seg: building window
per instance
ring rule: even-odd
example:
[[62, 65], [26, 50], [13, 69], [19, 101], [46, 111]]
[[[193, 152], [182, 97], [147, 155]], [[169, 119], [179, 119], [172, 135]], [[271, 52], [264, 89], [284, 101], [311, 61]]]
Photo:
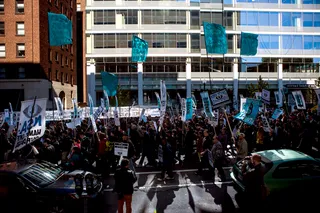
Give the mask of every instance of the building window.
[[73, 60], [71, 58], [70, 63], [72, 71], [74, 67], [74, 65]]
[[48, 57], [48, 59], [51, 63], [52, 59], [52, 50], [50, 48], [49, 50], [48, 53], [49, 51]]
[[4, 12], [4, 0], [0, 0], [0, 14], [3, 14]]
[[70, 0], [70, 8], [73, 8], [73, 0]]
[[5, 45], [6, 44], [0, 44], [0, 58], [3, 57], [5, 57], [6, 56]]
[[58, 6], [59, 4], [59, 0], [55, 0], [55, 6], [59, 7]]
[[25, 57], [25, 44], [17, 44], [17, 57]]
[[69, 64], [69, 60], [67, 56], [65, 58], [65, 63], [67, 67]]
[[64, 83], [64, 75], [62, 71], [60, 74], [61, 85], [62, 84]]
[[0, 36], [6, 35], [5, 34], [5, 23], [4, 22], [0, 22]]
[[59, 56], [57, 52], [55, 52], [55, 61], [58, 62], [59, 62]]
[[25, 77], [25, 68], [23, 67], [19, 67], [18, 72], [18, 78], [20, 79], [24, 79]]
[[65, 13], [64, 12], [63, 3], [60, 3], [61, 14]]
[[64, 58], [62, 54], [61, 55], [61, 65], [63, 68], [64, 64]]
[[24, 0], [16, 0], [16, 13], [24, 13]]
[[52, 73], [51, 68], [48, 68], [48, 80], [50, 80], [51, 82], [52, 78]]
[[70, 79], [70, 83], [72, 87], [73, 85], [73, 76], [71, 74]]
[[25, 27], [24, 22], [17, 22], [16, 25], [16, 34], [20, 36], [23, 35], [25, 35]]
[[68, 80], [69, 82], [68, 74], [66, 72], [65, 77], [65, 82], [68, 83], [69, 83]]
[[55, 78], [57, 82], [59, 80], [58, 75], [59, 71], [57, 70], [56, 69]]
[[6, 77], [6, 72], [5, 68], [0, 68], [0, 79], [5, 79]]

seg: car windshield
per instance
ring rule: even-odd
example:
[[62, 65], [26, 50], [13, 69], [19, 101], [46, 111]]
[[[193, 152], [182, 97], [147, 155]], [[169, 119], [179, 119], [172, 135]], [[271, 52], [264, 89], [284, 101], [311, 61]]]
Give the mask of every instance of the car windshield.
[[33, 165], [19, 174], [34, 184], [40, 187], [44, 187], [56, 181], [59, 176], [61, 175], [62, 171], [63, 170], [59, 167], [49, 163], [38, 163]]

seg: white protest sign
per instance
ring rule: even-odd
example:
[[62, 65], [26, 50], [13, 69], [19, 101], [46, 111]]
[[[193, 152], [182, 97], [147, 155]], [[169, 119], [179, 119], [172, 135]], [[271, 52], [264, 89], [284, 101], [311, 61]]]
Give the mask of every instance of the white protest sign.
[[263, 124], [263, 128], [265, 132], [270, 132], [270, 126], [268, 121], [266, 117], [262, 115], [261, 116], [262, 122]]
[[120, 126], [120, 121], [119, 117], [118, 112], [117, 110], [114, 110], [114, 121], [116, 126]]
[[128, 143], [114, 142], [114, 155], [120, 156], [127, 157], [128, 155], [129, 144]]
[[94, 119], [93, 115], [91, 115], [90, 118], [93, 128], [94, 132], [97, 132], [97, 128], [96, 123]]

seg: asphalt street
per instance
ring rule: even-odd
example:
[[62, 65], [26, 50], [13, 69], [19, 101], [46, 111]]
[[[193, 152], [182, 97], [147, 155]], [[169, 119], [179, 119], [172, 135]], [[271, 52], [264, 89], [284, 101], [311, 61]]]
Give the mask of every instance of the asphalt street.
[[[225, 212], [238, 212], [239, 208], [235, 199], [236, 190], [234, 190], [230, 179], [225, 182], [220, 182], [218, 177], [213, 181], [205, 177], [203, 178], [195, 174], [196, 169], [184, 169], [175, 171], [175, 180], [163, 181], [158, 181], [157, 179], [161, 173], [157, 171], [137, 171], [138, 180], [134, 186], [135, 190], [132, 203], [133, 212], [146, 213], [155, 213], [172, 212], [176, 213]], [[107, 213], [113, 213], [117, 212], [117, 195], [112, 192], [114, 181], [112, 176], [105, 181], [108, 184], [105, 190], [105, 201], [104, 212]], [[229, 174], [230, 168], [225, 168], [225, 173]]]

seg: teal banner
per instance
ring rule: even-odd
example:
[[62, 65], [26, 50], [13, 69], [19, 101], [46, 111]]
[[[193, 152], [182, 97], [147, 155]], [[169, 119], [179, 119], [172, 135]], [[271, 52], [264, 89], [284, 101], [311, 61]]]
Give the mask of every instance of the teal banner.
[[249, 125], [253, 125], [256, 118], [259, 112], [259, 109], [260, 101], [255, 99], [251, 99], [247, 98], [246, 102], [243, 107], [242, 111], [233, 117], [235, 118], [242, 121], [247, 124]]
[[94, 114], [93, 110], [94, 106], [93, 100], [90, 94], [88, 94], [89, 102], [90, 113], [89, 111], [90, 114], [88, 115], [93, 115]]
[[49, 42], [50, 46], [60, 46], [65, 45], [72, 44], [72, 22], [63, 14], [57, 14], [49, 12], [48, 13], [49, 35]]
[[192, 98], [187, 98], [186, 101], [186, 120], [191, 120], [193, 115], [193, 102]]
[[114, 74], [108, 72], [102, 71], [104, 72], [101, 72], [102, 83], [103, 89], [104, 90], [107, 92], [108, 96], [113, 96], [117, 95], [118, 81], [118, 77]]
[[213, 23], [203, 22], [203, 23], [205, 42], [207, 54], [226, 54], [228, 50], [228, 45], [225, 27], [221, 25]]
[[202, 100], [204, 111], [204, 112], [206, 116], [207, 117], [208, 117], [212, 118], [213, 116], [212, 108], [208, 93], [209, 92], [203, 92], [201, 93], [200, 93]]
[[256, 34], [251, 33], [247, 33], [241, 32], [241, 46], [240, 55], [242, 55], [253, 56], [257, 54], [258, 42], [258, 35]]

